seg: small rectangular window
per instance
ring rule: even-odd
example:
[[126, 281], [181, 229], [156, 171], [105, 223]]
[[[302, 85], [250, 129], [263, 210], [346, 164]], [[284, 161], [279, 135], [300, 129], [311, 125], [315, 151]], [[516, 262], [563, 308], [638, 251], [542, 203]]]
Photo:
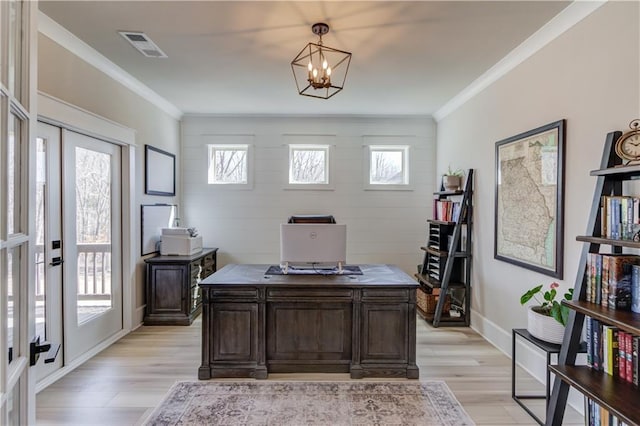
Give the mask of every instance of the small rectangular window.
[[294, 185], [304, 184], [307, 185], [329, 185], [329, 145], [289, 145], [289, 184]]
[[249, 183], [248, 174], [249, 165], [248, 161], [249, 155], [249, 145], [243, 144], [226, 144], [222, 145], [208, 145], [208, 184], [228, 184], [245, 185]]
[[405, 146], [393, 145], [389, 146], [383, 145], [369, 145], [369, 172], [368, 181], [369, 185], [394, 186], [405, 186], [409, 184], [409, 172], [408, 161], [409, 147]]

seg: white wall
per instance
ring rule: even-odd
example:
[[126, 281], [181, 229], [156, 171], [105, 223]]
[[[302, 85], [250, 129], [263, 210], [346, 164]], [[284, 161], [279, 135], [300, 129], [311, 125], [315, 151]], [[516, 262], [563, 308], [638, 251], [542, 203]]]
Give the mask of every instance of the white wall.
[[472, 315], [472, 326], [507, 353], [510, 353], [511, 328], [526, 327], [526, 309], [519, 304], [520, 294], [537, 284], [553, 282], [552, 278], [493, 259], [495, 142], [514, 135], [563, 118], [567, 120], [566, 143], [565, 195], [564, 280], [560, 281], [563, 288], [573, 287], [582, 244], [575, 241], [575, 235], [584, 235], [596, 178], [589, 177], [589, 171], [599, 167], [606, 134], [613, 130], [626, 130], [631, 120], [640, 117], [640, 35], [639, 31], [640, 4], [636, 2], [609, 2], [545, 47], [438, 123], [437, 134], [437, 164], [441, 172], [449, 162], [478, 170], [476, 175]]
[[[436, 188], [435, 167], [435, 125], [430, 117], [387, 118], [383, 117], [226, 117], [188, 116], [183, 119], [183, 175], [182, 184], [183, 203], [181, 209], [184, 225], [198, 227], [206, 246], [219, 247], [220, 266], [229, 263], [277, 263], [279, 259], [279, 227], [291, 214], [333, 214], [339, 223], [347, 224], [348, 254], [348, 263], [395, 263], [412, 275], [421, 259], [419, 246], [424, 245], [426, 238], [426, 219], [431, 215], [432, 193]], [[288, 152], [284, 135], [335, 135], [333, 152], [335, 189], [329, 191], [287, 190]], [[364, 135], [404, 136], [411, 145], [411, 177], [414, 189], [410, 191], [364, 191]], [[253, 135], [254, 151], [254, 180], [252, 190], [235, 190], [207, 184], [207, 141], [211, 141], [211, 135]]]
[[144, 263], [140, 255], [140, 204], [167, 203], [178, 203], [178, 197], [163, 197], [144, 195], [144, 145], [149, 144], [177, 155], [177, 185], [179, 185], [180, 169], [179, 150], [180, 122], [153, 104], [136, 94], [47, 37], [39, 33], [38, 44], [38, 90], [66, 102], [135, 130], [135, 201], [133, 223], [134, 234], [123, 237], [134, 241], [134, 254], [138, 260], [133, 277], [124, 278], [125, 292], [134, 287], [134, 298], [133, 327], [142, 321], [145, 298], [145, 286]]

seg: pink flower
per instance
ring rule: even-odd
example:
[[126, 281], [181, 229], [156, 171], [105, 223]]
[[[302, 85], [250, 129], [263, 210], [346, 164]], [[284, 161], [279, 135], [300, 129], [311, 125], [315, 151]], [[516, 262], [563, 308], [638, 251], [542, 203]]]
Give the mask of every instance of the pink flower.
[[556, 282], [554, 282], [550, 284], [550, 288], [553, 289], [560, 287], [558, 286], [560, 285]]

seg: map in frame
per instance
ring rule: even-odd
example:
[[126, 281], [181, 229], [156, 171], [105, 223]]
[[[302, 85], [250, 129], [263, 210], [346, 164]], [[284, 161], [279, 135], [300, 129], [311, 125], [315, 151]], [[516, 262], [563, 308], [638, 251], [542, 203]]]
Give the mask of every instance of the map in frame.
[[564, 119], [506, 139], [496, 143], [495, 239], [494, 244], [494, 258], [561, 279], [563, 272], [563, 211]]

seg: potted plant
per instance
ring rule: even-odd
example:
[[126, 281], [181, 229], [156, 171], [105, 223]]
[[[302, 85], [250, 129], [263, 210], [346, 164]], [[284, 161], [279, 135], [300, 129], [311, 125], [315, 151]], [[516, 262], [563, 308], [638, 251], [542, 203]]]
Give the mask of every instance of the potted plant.
[[449, 164], [447, 172], [443, 174], [443, 185], [445, 189], [450, 191], [454, 191], [459, 189], [461, 185], [461, 180], [463, 176], [463, 172], [459, 169], [453, 170]]
[[[520, 299], [521, 306], [534, 299], [539, 303], [529, 307], [528, 314], [528, 323], [527, 330], [532, 336], [550, 343], [561, 344], [564, 336], [564, 331], [569, 315], [569, 308], [561, 304], [556, 298], [558, 294], [557, 290], [559, 286], [558, 282], [554, 282], [549, 285], [549, 289], [543, 292], [543, 284], [539, 285], [529, 290], [522, 295]], [[564, 300], [571, 300], [573, 295], [573, 289], [569, 289], [564, 295]], [[542, 297], [542, 302], [539, 297]]]

